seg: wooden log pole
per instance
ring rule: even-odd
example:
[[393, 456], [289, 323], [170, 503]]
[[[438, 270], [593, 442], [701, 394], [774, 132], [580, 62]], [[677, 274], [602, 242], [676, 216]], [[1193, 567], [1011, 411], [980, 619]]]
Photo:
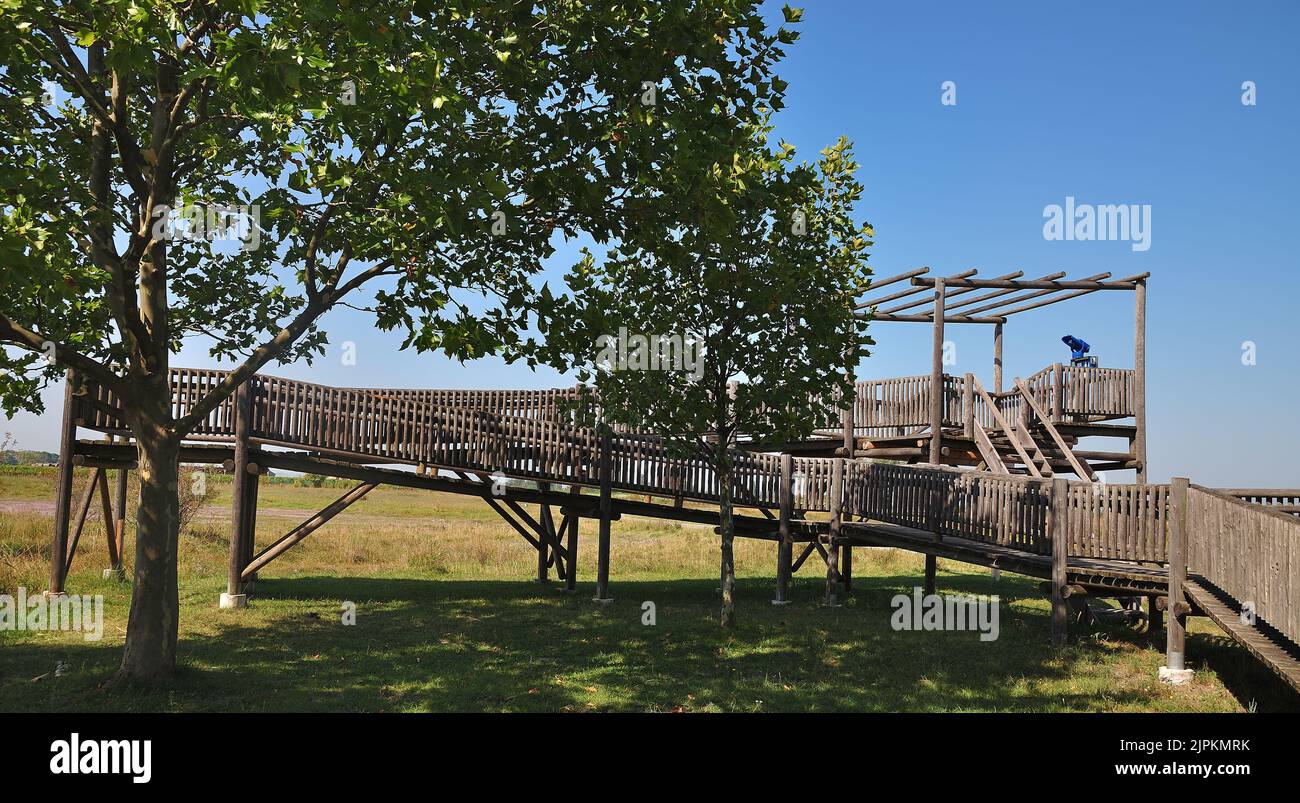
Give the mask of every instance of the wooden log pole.
[[1147, 597], [1147, 630], [1148, 634], [1153, 636], [1160, 631], [1164, 627], [1163, 618], [1163, 612], [1158, 603], [1159, 598], [1153, 595]]
[[944, 338], [945, 281], [941, 278], [935, 281], [932, 352], [932, 366], [929, 393], [929, 420], [931, 429], [929, 449], [929, 463], [938, 465], [941, 459], [943, 406], [943, 366], [942, 362]]
[[1136, 471], [1136, 482], [1140, 484], [1147, 482], [1146, 394], [1146, 280], [1138, 281], [1135, 291], [1135, 335], [1133, 405], [1135, 433], [1132, 445], [1133, 457], [1138, 463]]
[[1170, 486], [1170, 519], [1168, 523], [1168, 607], [1170, 612], [1166, 629], [1166, 666], [1170, 671], [1179, 672], [1185, 670], [1185, 648], [1187, 609], [1184, 585], [1186, 581], [1187, 517], [1189, 479], [1181, 477], [1173, 477]]
[[[578, 548], [578, 531], [581, 517], [575, 512], [568, 515], [567, 546], [567, 563], [566, 590], [570, 592], [576, 591]], [[577, 485], [572, 485], [569, 492], [576, 498], [581, 492]]]
[[852, 559], [853, 553], [851, 544], [846, 544], [842, 547], [841, 558], [841, 570], [840, 568], [842, 590], [847, 594], [852, 591]]
[[56, 488], [55, 519], [52, 541], [49, 590], [51, 594], [64, 593], [73, 486], [73, 477], [77, 424], [73, 413], [75, 374], [70, 370], [65, 374], [65, 387], [60, 436], [60, 447]]
[[1003, 389], [1003, 323], [994, 324], [993, 335], [994, 340], [993, 345], [993, 381], [995, 393], [1001, 393]]
[[243, 527], [241, 566], [241, 577], [246, 584], [256, 581], [256, 572], [249, 573], [246, 568], [255, 556], [256, 528], [261, 469], [256, 463], [252, 462], [250, 454], [250, 461], [246, 467], [245, 516]]
[[108, 482], [108, 472], [104, 470], [97, 470], [97, 484], [101, 503], [103, 523], [105, 532], [109, 569], [106, 574], [106, 578], [119, 568], [121, 564], [120, 554], [117, 548], [116, 529], [113, 514], [112, 500], [110, 494]]
[[128, 486], [128, 468], [123, 467], [117, 471], [115, 495], [115, 518], [114, 523], [116, 550], [119, 560], [118, 564], [112, 567], [121, 578], [125, 579], [124, 566]]
[[63, 575], [66, 579], [72, 565], [77, 549], [80, 537], [83, 531], [100, 477], [103, 473], [103, 469], [95, 468], [91, 475], [78, 504], [78, 511], [75, 524], [72, 529], [71, 537], [67, 547], [63, 570]]
[[1068, 623], [1067, 577], [1068, 555], [1068, 485], [1066, 480], [1058, 478], [1051, 481], [1050, 492], [1050, 505], [1048, 515], [1048, 530], [1052, 548], [1051, 581], [1051, 641], [1054, 648], [1065, 647]]
[[262, 552], [248, 561], [240, 574], [242, 580], [252, 579], [261, 569], [308, 537], [335, 517], [378, 486], [376, 483], [361, 483], [347, 491], [335, 501], [301, 523], [266, 547]]
[[926, 554], [925, 561], [924, 594], [927, 596], [935, 594], [936, 590], [937, 558], [932, 554]]
[[776, 585], [775, 597], [772, 601], [776, 606], [788, 603], [788, 589], [792, 571], [792, 557], [793, 547], [791, 521], [793, 512], [793, 472], [792, 467], [793, 459], [790, 454], [786, 453], [780, 456], [780, 485], [778, 491], [779, 498]]
[[[542, 503], [539, 510], [539, 516], [541, 527], [539, 534], [537, 552], [537, 571], [536, 582], [543, 584], [549, 582], [549, 575], [548, 570], [551, 559], [550, 542], [549, 537], [554, 528], [550, 504]], [[548, 493], [551, 489], [550, 483], [541, 482], [538, 489], [544, 493]]]
[[1060, 363], [1054, 363], [1053, 368], [1053, 377], [1050, 415], [1052, 424], [1060, 423], [1064, 416], [1064, 366]]
[[605, 430], [600, 437], [598, 477], [600, 489], [599, 512], [600, 512], [598, 542], [597, 585], [595, 601], [605, 603], [612, 601], [609, 592], [610, 549], [612, 502], [612, 473], [611, 440], [609, 432]]
[[251, 397], [249, 391], [249, 385], [246, 381], [235, 390], [234, 453], [232, 492], [232, 514], [228, 561], [227, 590], [221, 601], [221, 606], [232, 608], [243, 607], [245, 600], [242, 594], [241, 574], [243, 567], [245, 530], [248, 520], [246, 512], [248, 489], [247, 481], [249, 458], [249, 421], [251, 413]]
[[975, 418], [974, 409], [975, 405], [974, 382], [974, 375], [968, 372], [964, 375], [962, 404], [963, 418], [963, 433], [966, 438], [973, 439], [975, 435]]
[[829, 506], [830, 522], [827, 549], [826, 604], [833, 607], [838, 605], [837, 597], [841, 581], [839, 571], [840, 540], [842, 528], [842, 513], [844, 470], [844, 460], [840, 458], [833, 459]]

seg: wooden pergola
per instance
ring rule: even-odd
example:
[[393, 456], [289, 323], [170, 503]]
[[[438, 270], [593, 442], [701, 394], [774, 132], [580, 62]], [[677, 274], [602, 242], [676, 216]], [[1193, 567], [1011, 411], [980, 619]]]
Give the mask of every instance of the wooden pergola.
[[[875, 321], [929, 323], [933, 328], [931, 387], [941, 387], [943, 373], [942, 356], [945, 324], [988, 324], [993, 326], [993, 372], [995, 393], [1003, 391], [1002, 328], [1011, 316], [1101, 291], [1131, 291], [1135, 293], [1134, 387], [1136, 398], [1134, 421], [1136, 427], [1135, 456], [1139, 462], [1137, 482], [1146, 481], [1145, 390], [1145, 320], [1147, 272], [1113, 280], [1109, 272], [1070, 280], [1063, 271], [1024, 280], [1022, 270], [987, 279], [975, 278], [978, 270], [972, 269], [946, 277], [929, 277], [930, 267], [922, 267], [872, 282], [865, 299], [855, 305], [855, 314]], [[942, 394], [933, 392], [929, 400], [931, 425], [930, 463], [939, 463], [941, 444]], [[878, 290], [906, 282], [905, 288], [879, 295]]]

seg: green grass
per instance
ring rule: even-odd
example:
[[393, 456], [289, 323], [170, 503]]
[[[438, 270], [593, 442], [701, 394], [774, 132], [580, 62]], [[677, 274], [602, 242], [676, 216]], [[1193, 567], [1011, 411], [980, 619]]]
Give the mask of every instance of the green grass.
[[[811, 560], [794, 581], [790, 606], [771, 606], [773, 545], [745, 540], [738, 545], [740, 626], [728, 631], [717, 626], [716, 541], [709, 528], [627, 518], [614, 524], [613, 606], [593, 604], [594, 528], [582, 526], [578, 594], [532, 583], [536, 554], [477, 499], [383, 487], [266, 570], [246, 611], [218, 611], [216, 599], [224, 587], [225, 529], [220, 508], [206, 510], [181, 538], [181, 672], [165, 687], [147, 691], [103, 688], [120, 658], [130, 587], [101, 579], [104, 546], [97, 522], [89, 523], [68, 588], [75, 593], [105, 594], [105, 638], [87, 643], [79, 633], [0, 632], [0, 711], [259, 711], [263, 710], [358, 711], [1200, 711], [1297, 710], [1297, 696], [1211, 626], [1197, 619], [1187, 648], [1197, 674], [1192, 685], [1174, 690], [1155, 680], [1163, 653], [1142, 634], [1117, 623], [1077, 632], [1068, 649], [1055, 653], [1048, 646], [1048, 608], [1036, 581], [940, 561], [940, 590], [1001, 596], [1000, 638], [982, 643], [973, 632], [896, 632], [890, 628], [891, 597], [920, 583], [920, 557], [882, 549], [855, 552], [855, 591], [839, 609], [820, 605], [824, 582]], [[0, 513], [0, 590], [44, 589], [50, 522], [43, 513]], [[262, 489], [258, 543], [266, 543], [340, 491], [269, 484]], [[36, 498], [41, 486], [0, 474], [0, 499]], [[356, 603], [356, 625], [339, 622], [344, 601]], [[642, 602], [656, 606], [657, 625], [642, 625]]]

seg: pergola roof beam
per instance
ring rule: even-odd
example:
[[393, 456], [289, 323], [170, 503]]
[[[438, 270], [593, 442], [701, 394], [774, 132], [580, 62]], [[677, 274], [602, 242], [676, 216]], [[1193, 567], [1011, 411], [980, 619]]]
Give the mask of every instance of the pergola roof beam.
[[[1000, 297], [1016, 292], [1014, 289], [998, 290], [963, 301], [959, 303], [945, 306], [947, 310], [952, 310]], [[1066, 275], [1066, 272], [1062, 271], [1040, 277], [1040, 280], [1051, 280], [1058, 279]]]
[[[1012, 315], [1092, 293], [1098, 289], [1086, 289], [1067, 293], [1030, 304], [1019, 306], [1009, 310], [1004, 310], [1000, 314], [1004, 316]], [[1150, 274], [1139, 274], [1132, 277], [1127, 277], [1118, 281], [1125, 282], [1137, 282], [1145, 278]]]
[[[901, 312], [908, 309], [933, 303], [933, 295], [929, 298], [911, 302], [880, 311], [889, 314]], [[957, 290], [945, 294], [945, 305], [948, 299], [968, 293], [973, 292], [975, 288], [966, 288]], [[1024, 271], [1017, 271], [995, 278], [1001, 280], [1018, 278], [1023, 275]], [[945, 277], [945, 286], [949, 280]]]
[[[879, 298], [863, 301], [857, 304], [855, 309], [860, 310], [873, 306], [877, 306], [892, 301], [926, 292], [926, 287], [909, 287], [908, 289], [896, 292]], [[925, 273], [929, 271], [929, 267], [899, 275], [871, 285], [869, 291], [904, 279], [911, 278], [919, 273]], [[977, 269], [972, 269], [956, 275], [961, 278], [967, 278], [977, 274]]]
[[[1149, 273], [1143, 273], [1128, 281], [1103, 282], [1083, 280], [1063, 281], [980, 279], [944, 279], [945, 287], [958, 288], [992, 288], [1070, 290], [1135, 290], [1139, 280], [1149, 277]], [[938, 279], [934, 278], [916, 277], [911, 280], [913, 285], [918, 286], [934, 287]]]
[[[1053, 289], [1039, 290], [999, 301], [966, 312], [969, 316], [1008, 306], [1055, 293], [1060, 291]], [[1112, 275], [1109, 271], [1088, 277], [1084, 281], [1098, 281], [1108, 278]]]
[[[933, 313], [915, 314], [903, 314], [881, 313], [872, 316], [864, 312], [854, 313], [859, 317], [870, 317], [871, 321], [890, 322], [910, 322], [933, 323], [934, 319]], [[951, 316], [945, 315], [943, 321], [947, 323], [996, 324], [1006, 322], [1006, 318], [999, 316], [977, 317], [966, 315], [955, 315]]]

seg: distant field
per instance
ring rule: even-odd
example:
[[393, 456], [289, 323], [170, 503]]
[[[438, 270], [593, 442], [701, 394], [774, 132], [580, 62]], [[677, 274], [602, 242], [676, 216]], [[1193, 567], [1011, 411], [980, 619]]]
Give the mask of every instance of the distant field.
[[[1118, 623], [1101, 625], [1058, 654], [1048, 649], [1048, 606], [1035, 581], [940, 561], [940, 590], [1001, 596], [1000, 638], [982, 643], [974, 633], [899, 633], [890, 628], [890, 599], [920, 583], [920, 556], [886, 550], [855, 551], [855, 593], [838, 609], [820, 606], [824, 578], [810, 560], [793, 585], [791, 606], [771, 607], [774, 547], [767, 542], [738, 541], [740, 626], [730, 633], [716, 626], [718, 550], [712, 528], [630, 518], [614, 523], [612, 607], [592, 604], [595, 526], [582, 523], [578, 594], [534, 583], [536, 553], [477, 498], [380, 487], [265, 571], [247, 611], [219, 611], [215, 603], [224, 586], [229, 483], [213, 476], [208, 501], [181, 539], [181, 674], [166, 688], [145, 693], [99, 688], [119, 660], [130, 586], [100, 579], [107, 558], [98, 518], [88, 523], [69, 582], [70, 592], [105, 595], [105, 634], [100, 642], [86, 642], [79, 633], [0, 632], [0, 711], [28, 710], [687, 711], [907, 710], [912, 711], [1198, 711], [1297, 710], [1296, 695], [1202, 620], [1196, 620], [1187, 650], [1198, 672], [1192, 686], [1173, 690], [1155, 681], [1164, 655], [1142, 635]], [[0, 592], [41, 591], [47, 584], [53, 473], [0, 471]], [[263, 485], [257, 540], [263, 545], [341, 494], [340, 487], [302, 487], [282, 482]], [[343, 602], [356, 603], [357, 625], [339, 624]], [[642, 625], [642, 602], [654, 602], [658, 623]]]

